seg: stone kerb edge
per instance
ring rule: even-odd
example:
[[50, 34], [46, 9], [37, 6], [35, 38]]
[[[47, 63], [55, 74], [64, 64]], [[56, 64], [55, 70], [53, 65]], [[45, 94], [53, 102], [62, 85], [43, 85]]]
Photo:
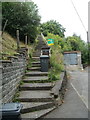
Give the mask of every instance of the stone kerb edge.
[[58, 96], [58, 97], [55, 98], [56, 94], [55, 96], [55, 92], [54, 94], [53, 92], [54, 98], [55, 106], [57, 107], [63, 104], [64, 100], [64, 97], [66, 92], [68, 80], [67, 73], [67, 71], [65, 71], [64, 74], [63, 78], [62, 76], [61, 78], [60, 82], [61, 80], [60, 86], [58, 90], [59, 94], [58, 92]]

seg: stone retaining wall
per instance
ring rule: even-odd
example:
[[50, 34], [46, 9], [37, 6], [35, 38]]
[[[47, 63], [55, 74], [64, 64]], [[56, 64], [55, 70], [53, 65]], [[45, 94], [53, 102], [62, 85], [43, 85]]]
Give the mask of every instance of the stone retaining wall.
[[55, 85], [52, 89], [51, 91], [51, 95], [55, 96], [54, 97], [56, 107], [58, 107], [58, 105], [62, 105], [63, 101], [64, 101], [64, 97], [66, 92], [68, 79], [66, 70], [65, 72], [62, 72], [60, 77], [61, 79], [56, 81]]
[[21, 50], [22, 52], [18, 54], [17, 54], [14, 56], [8, 57], [8, 60], [0, 60], [0, 89], [1, 87], [0, 92], [2, 94], [2, 98], [0, 97], [2, 101], [2, 103], [4, 103], [11, 102], [13, 97], [14, 96], [17, 89], [20, 83], [20, 79], [21, 80], [23, 75], [24, 75], [26, 67], [27, 67], [27, 56], [26, 52], [28, 51], [23, 50], [25, 51]]

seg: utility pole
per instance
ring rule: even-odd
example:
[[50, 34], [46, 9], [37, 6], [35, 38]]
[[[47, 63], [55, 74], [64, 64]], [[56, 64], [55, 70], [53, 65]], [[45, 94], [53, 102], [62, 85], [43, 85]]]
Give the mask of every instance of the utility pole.
[[89, 38], [89, 34], [87, 30], [87, 43], [90, 43]]

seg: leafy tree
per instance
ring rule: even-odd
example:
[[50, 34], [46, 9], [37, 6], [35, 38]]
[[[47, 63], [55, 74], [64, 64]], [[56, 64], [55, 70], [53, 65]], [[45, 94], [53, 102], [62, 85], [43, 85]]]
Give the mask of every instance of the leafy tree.
[[51, 21], [47, 21], [47, 22], [40, 25], [41, 31], [46, 37], [48, 33], [51, 33], [55, 35], [59, 35], [60, 37], [64, 37], [65, 28], [62, 28], [64, 27], [60, 24], [58, 24], [60, 23], [55, 21], [55, 20], [49, 20]]
[[52, 52], [54, 52], [52, 53], [58, 55], [56, 54], [56, 50], [60, 53], [62, 53], [66, 51], [81, 51], [82, 57], [81, 55], [82, 59], [82, 63], [85, 64], [90, 64], [89, 57], [90, 59], [90, 51], [89, 53], [90, 48], [90, 44], [85, 43], [83, 40], [81, 40], [80, 36], [75, 35], [75, 34], [72, 36], [70, 36], [66, 38], [62, 38], [58, 35], [53, 35], [55, 34], [48, 33], [47, 37], [45, 38], [50, 39], [54, 39], [54, 46], [52, 46], [53, 50]]
[[66, 39], [59, 36], [60, 35], [55, 35], [51, 33], [48, 33], [46, 38], [48, 39], [46, 40], [50, 39], [54, 39], [54, 46], [57, 46], [55, 47], [60, 46], [58, 47], [62, 49], [59, 50], [63, 53], [65, 51], [71, 51], [72, 49], [71, 45], [67, 43]]
[[81, 51], [82, 57], [82, 63], [84, 64], [88, 64], [88, 57], [89, 53], [88, 44], [83, 41], [80, 37], [81, 36], [78, 36], [74, 34], [74, 35], [66, 38], [67, 45], [70, 46], [71, 46], [72, 50], [75, 51]]
[[66, 38], [66, 40], [67, 44], [71, 46], [72, 47], [72, 51], [73, 49], [74, 51], [84, 49], [82, 48], [86, 45], [85, 44], [83, 40], [81, 40], [80, 36], [78, 36], [74, 34], [74, 35]]
[[2, 5], [2, 17], [3, 15], [2, 19], [3, 17], [2, 22], [2, 26], [4, 26], [6, 20], [8, 20], [7, 26], [6, 27], [6, 31], [7, 31], [14, 36], [16, 35], [16, 29], [19, 29], [20, 31], [20, 36], [21, 34], [20, 38], [23, 39], [25, 34], [27, 34], [29, 38], [33, 41], [37, 35], [38, 31], [38, 29], [37, 29], [40, 23], [40, 16], [38, 14], [38, 9], [36, 4], [33, 4], [35, 3], [31, 1], [29, 2], [3, 2]]

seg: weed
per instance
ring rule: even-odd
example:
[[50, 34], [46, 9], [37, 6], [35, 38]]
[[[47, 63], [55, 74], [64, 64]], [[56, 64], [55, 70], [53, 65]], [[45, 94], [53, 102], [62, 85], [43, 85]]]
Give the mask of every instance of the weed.
[[18, 98], [20, 95], [19, 91], [18, 90], [14, 96], [12, 101], [15, 102], [19, 102]]
[[23, 85], [25, 83], [22, 81], [21, 80], [20, 85]]

